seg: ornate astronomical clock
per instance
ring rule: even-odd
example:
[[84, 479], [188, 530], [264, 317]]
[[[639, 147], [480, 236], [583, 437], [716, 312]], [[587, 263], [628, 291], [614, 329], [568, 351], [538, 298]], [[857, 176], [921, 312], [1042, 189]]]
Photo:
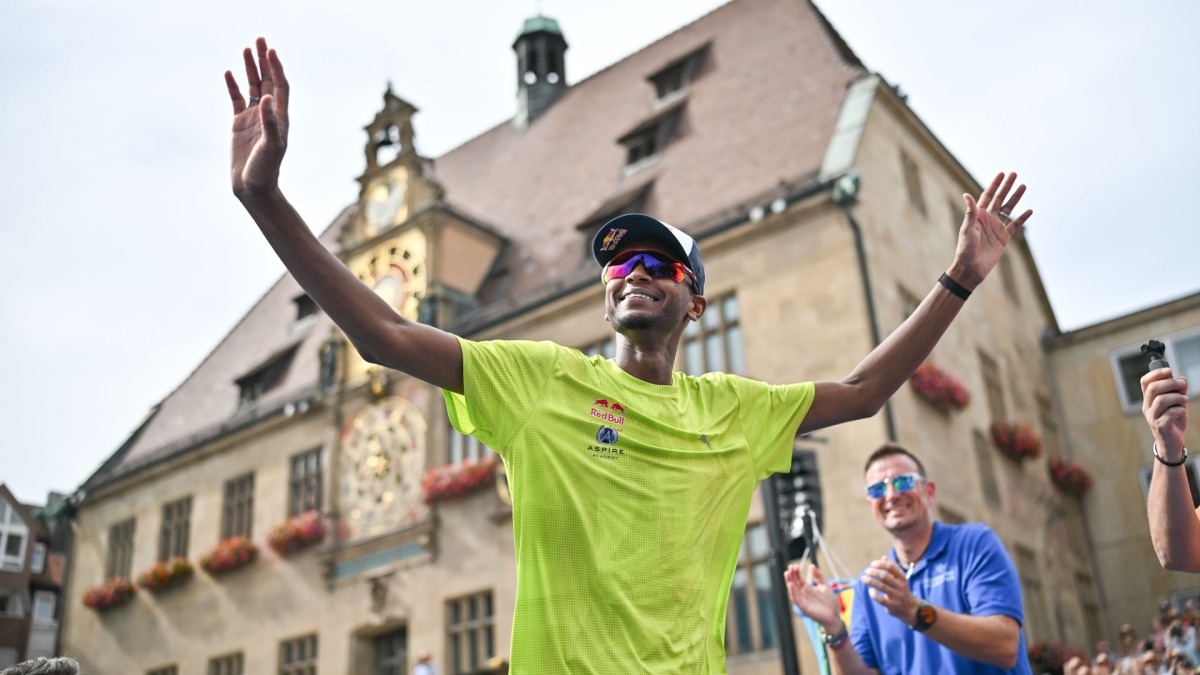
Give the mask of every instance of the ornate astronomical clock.
[[423, 519], [429, 511], [420, 489], [425, 467], [426, 422], [419, 410], [409, 400], [391, 396], [371, 404], [358, 413], [345, 430], [339, 489], [340, 507], [345, 534], [352, 540], [375, 536], [401, 529]]

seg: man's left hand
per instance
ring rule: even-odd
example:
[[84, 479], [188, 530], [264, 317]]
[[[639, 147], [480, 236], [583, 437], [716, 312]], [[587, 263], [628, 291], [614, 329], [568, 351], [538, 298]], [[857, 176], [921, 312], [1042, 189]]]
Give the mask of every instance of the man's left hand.
[[963, 194], [966, 210], [960, 233], [954, 262], [948, 273], [950, 277], [969, 290], [973, 290], [995, 266], [1012, 236], [1018, 232], [1032, 215], [1032, 210], [1027, 210], [1016, 217], [1015, 211], [1026, 189], [1022, 184], [1012, 189], [1017, 177], [1015, 173], [998, 173], [976, 201], [970, 194]]
[[863, 583], [869, 587], [868, 591], [871, 598], [883, 606], [889, 614], [899, 619], [910, 627], [914, 622], [917, 608], [921, 602], [911, 592], [905, 572], [896, 562], [886, 556], [872, 562], [864, 572], [862, 578]]

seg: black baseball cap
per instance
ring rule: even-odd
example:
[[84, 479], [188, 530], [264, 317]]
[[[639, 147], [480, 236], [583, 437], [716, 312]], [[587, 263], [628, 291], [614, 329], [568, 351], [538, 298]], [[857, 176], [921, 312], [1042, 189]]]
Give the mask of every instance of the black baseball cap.
[[703, 295], [705, 274], [698, 246], [693, 238], [679, 229], [650, 216], [642, 214], [630, 213], [613, 218], [600, 228], [592, 242], [593, 254], [600, 266], [605, 267], [628, 243], [653, 242], [660, 244], [680, 262], [684, 263], [695, 275], [695, 290], [698, 295]]

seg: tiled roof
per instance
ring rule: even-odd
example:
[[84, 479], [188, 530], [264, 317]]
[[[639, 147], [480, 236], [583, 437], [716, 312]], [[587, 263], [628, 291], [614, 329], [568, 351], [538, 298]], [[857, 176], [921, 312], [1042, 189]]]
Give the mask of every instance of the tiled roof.
[[[808, 0], [735, 0], [571, 87], [536, 121], [522, 130], [505, 121], [434, 161], [448, 207], [481, 218], [511, 241], [495, 276], [485, 284], [483, 314], [517, 310], [537, 298], [595, 273], [586, 244], [592, 235], [578, 226], [619, 206], [626, 195], [644, 199], [642, 209], [697, 235], [727, 209], [784, 183], [793, 185], [813, 180], [824, 156], [848, 84], [866, 72]], [[286, 274], [85, 485], [95, 485], [181, 452], [253, 419], [238, 410], [238, 379], [293, 343], [299, 348], [284, 380], [259, 406], [260, 411], [316, 388], [318, 349], [334, 327], [323, 313], [301, 330], [294, 330], [294, 299], [303, 290]], [[658, 158], [632, 173], [626, 170], [627, 149], [618, 140], [649, 122], [664, 109], [649, 78], [662, 69], [703, 48], [700, 64], [687, 90], [670, 104], [679, 108], [676, 129]], [[355, 211], [350, 207], [322, 235], [327, 246], [334, 247], [337, 233]]]

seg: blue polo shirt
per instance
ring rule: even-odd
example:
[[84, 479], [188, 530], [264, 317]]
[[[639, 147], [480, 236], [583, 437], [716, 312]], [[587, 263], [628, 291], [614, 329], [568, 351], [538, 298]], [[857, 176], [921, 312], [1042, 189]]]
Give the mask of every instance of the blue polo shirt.
[[[909, 576], [909, 584], [915, 598], [926, 600], [937, 608], [974, 616], [1007, 615], [1023, 623], [1022, 598], [1018, 575], [1010, 557], [993, 531], [984, 524], [948, 525], [935, 522], [929, 547]], [[1016, 668], [1006, 670], [964, 658], [893, 617], [869, 596], [868, 589], [859, 578], [855, 580], [850, 641], [867, 666], [883, 673], [1032, 674], [1022, 628]], [[888, 556], [898, 562], [894, 548]]]

